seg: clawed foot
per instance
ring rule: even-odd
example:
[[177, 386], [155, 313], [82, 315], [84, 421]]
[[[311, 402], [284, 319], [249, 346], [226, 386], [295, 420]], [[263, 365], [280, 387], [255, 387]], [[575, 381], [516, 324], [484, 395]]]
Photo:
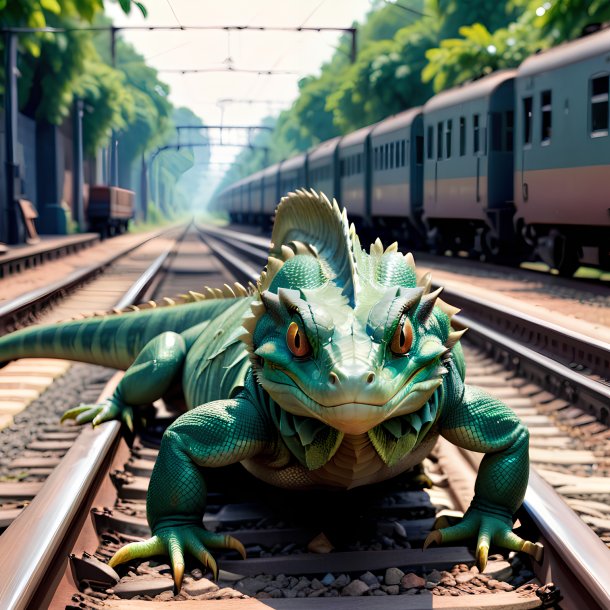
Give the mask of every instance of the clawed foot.
[[185, 561], [184, 557], [186, 550], [201, 562], [208, 569], [212, 572], [215, 580], [218, 576], [217, 563], [207, 549], [232, 549], [237, 551], [244, 560], [246, 556], [246, 552], [241, 542], [231, 536], [207, 531], [198, 526], [179, 526], [159, 529], [156, 535], [146, 541], [131, 543], [120, 549], [109, 561], [110, 567], [135, 559], [143, 559], [158, 555], [170, 555], [176, 589], [180, 590], [184, 574]]
[[512, 531], [512, 519], [493, 515], [477, 509], [470, 508], [461, 522], [454, 526], [433, 531], [426, 538], [423, 549], [427, 548], [432, 542], [439, 544], [449, 542], [453, 542], [470, 538], [477, 537], [476, 558], [476, 565], [481, 572], [485, 569], [491, 543], [511, 550], [524, 552], [535, 558], [539, 563], [542, 559], [543, 547], [540, 543], [533, 543], [522, 539]]
[[122, 421], [132, 434], [134, 429], [133, 420], [133, 409], [126, 405], [121, 405], [111, 398], [97, 404], [84, 404], [66, 411], [61, 418], [62, 422], [69, 419], [73, 419], [76, 423], [80, 425], [91, 422], [94, 427], [104, 422], [112, 420], [117, 420]]

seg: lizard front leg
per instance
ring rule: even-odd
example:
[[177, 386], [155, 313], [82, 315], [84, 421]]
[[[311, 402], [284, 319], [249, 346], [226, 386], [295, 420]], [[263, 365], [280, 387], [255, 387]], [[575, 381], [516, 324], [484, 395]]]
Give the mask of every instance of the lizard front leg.
[[120, 381], [113, 395], [104, 402], [94, 405], [83, 405], [66, 411], [61, 420], [74, 419], [78, 425], [92, 421], [94, 426], [106, 421], [114, 419], [122, 420], [133, 433], [133, 407], [154, 402], [165, 394], [182, 368], [186, 353], [186, 346], [182, 336], [174, 332], [164, 332], [147, 343]]
[[486, 454], [481, 463], [475, 486], [475, 495], [462, 521], [455, 526], [435, 531], [428, 536], [424, 548], [432, 542], [451, 542], [477, 536], [477, 564], [482, 571], [486, 565], [490, 542], [517, 551], [523, 551], [540, 559], [542, 550], [540, 546], [523, 540], [512, 531], [514, 513], [522, 503], [526, 491], [529, 472], [529, 434], [527, 429], [507, 406], [478, 388], [465, 386], [463, 402], [452, 405], [441, 415], [440, 426], [442, 436], [459, 447]]
[[245, 390], [235, 399], [215, 401], [201, 406], [179, 417], [165, 432], [149, 486], [147, 498], [147, 517], [154, 537], [142, 542], [129, 544], [118, 551], [110, 561], [111, 566], [136, 558], [143, 558], [166, 553], [170, 555], [176, 586], [180, 590], [184, 569], [184, 556], [187, 551], [217, 574], [216, 563], [207, 549], [222, 548], [233, 548], [245, 556], [244, 548], [237, 540], [229, 536], [209, 532], [203, 528], [202, 521], [206, 503], [206, 485], [199, 467], [219, 467], [235, 463], [265, 452], [272, 452], [275, 444], [271, 424]]

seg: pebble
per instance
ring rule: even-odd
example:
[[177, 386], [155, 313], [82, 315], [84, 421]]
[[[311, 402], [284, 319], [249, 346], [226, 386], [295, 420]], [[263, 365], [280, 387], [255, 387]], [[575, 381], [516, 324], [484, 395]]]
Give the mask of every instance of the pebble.
[[155, 599], [161, 601], [168, 601], [174, 599], [173, 590], [167, 590], [156, 596]]
[[343, 588], [341, 595], [344, 596], [360, 596], [369, 591], [369, 587], [366, 583], [358, 579], [354, 579], [350, 584]]
[[191, 570], [191, 576], [196, 580], [203, 578], [203, 574], [201, 569], [197, 568]]
[[236, 583], [235, 588], [246, 595], [253, 597], [254, 596], [265, 588], [268, 583], [260, 577], [248, 577]]
[[393, 585], [382, 585], [381, 589], [389, 595], [398, 595], [399, 593], [399, 586], [400, 585], [397, 584]]
[[500, 561], [493, 561], [488, 563], [483, 573], [494, 579], [499, 580], [506, 580], [510, 578], [513, 574], [513, 570], [511, 564], [507, 561], [502, 560]]
[[319, 590], [325, 588], [325, 586], [321, 581], [316, 578], [314, 578], [311, 582], [310, 587], [314, 590]]
[[208, 593], [212, 591], [216, 591], [220, 588], [211, 581], [204, 578], [199, 579], [189, 583], [184, 586], [184, 592], [188, 593], [191, 596], [196, 597], [196, 596]]
[[368, 571], [360, 576], [360, 580], [367, 584], [371, 590], [376, 589], [380, 587], [379, 581], [375, 575]]
[[329, 586], [333, 584], [335, 580], [335, 578], [333, 574], [329, 573], [327, 573], [321, 581], [321, 583], [325, 586]]
[[401, 580], [404, 576], [404, 572], [398, 568], [393, 567], [386, 569], [384, 579], [385, 585], [396, 585], [400, 584]]
[[437, 583], [441, 580], [443, 576], [442, 575], [438, 570], [433, 570], [425, 577], [428, 582], [436, 584]]
[[350, 581], [350, 577], [344, 574], [342, 574], [336, 578], [332, 584], [333, 589], [340, 589], [346, 586]]
[[221, 589], [214, 593], [217, 599], [243, 598], [243, 596], [240, 592], [228, 587]]
[[324, 533], [320, 533], [308, 543], [307, 548], [310, 552], [315, 553], [321, 554], [330, 553], [334, 548]]
[[508, 583], [499, 581], [494, 579], [490, 579], [488, 583], [488, 586], [493, 589], [505, 591], [512, 591], [513, 589], [512, 585]]
[[460, 573], [455, 576], [455, 582], [459, 584], [464, 584], [469, 582], [473, 579], [474, 579], [476, 575], [471, 572], [462, 572], [464, 573]]
[[426, 581], [422, 578], [413, 573], [408, 573], [402, 578], [400, 583], [402, 587], [406, 589], [417, 588], [421, 588], [425, 587]]

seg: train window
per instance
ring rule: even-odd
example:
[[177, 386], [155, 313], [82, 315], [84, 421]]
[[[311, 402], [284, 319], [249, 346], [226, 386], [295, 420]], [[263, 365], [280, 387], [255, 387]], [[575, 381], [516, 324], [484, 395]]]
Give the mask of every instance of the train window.
[[423, 165], [423, 156], [424, 140], [423, 136], [418, 135], [415, 140], [416, 150], [416, 165]]
[[362, 153], [359, 153], [357, 157], [357, 173], [361, 173], [362, 169]]
[[373, 166], [376, 171], [379, 169], [378, 160], [379, 155], [379, 151], [378, 147], [374, 147], [374, 157]]
[[403, 168], [406, 164], [406, 143], [404, 139], [401, 142], [400, 148], [401, 152], [401, 162], [400, 164]]
[[387, 170], [389, 167], [389, 145], [387, 142], [384, 146], [383, 167], [384, 170]]
[[505, 129], [506, 135], [505, 150], [509, 152], [513, 150], [514, 128], [514, 114], [512, 110], [506, 111], [505, 120]]
[[590, 91], [591, 117], [591, 134], [594, 138], [608, 135], [609, 119], [609, 75], [604, 75], [592, 79]]
[[394, 142], [391, 142], [390, 145], [389, 152], [390, 150], [389, 157], [389, 168], [392, 169], [394, 168], [394, 150], [395, 146]]
[[453, 123], [451, 119], [448, 119], [446, 125], [446, 129], [445, 133], [446, 137], [446, 158], [449, 159], [452, 153], [451, 149], [452, 141], [452, 123]]
[[480, 114], [473, 114], [473, 151], [475, 154], [480, 152], [480, 129], [479, 122]]
[[428, 126], [427, 131], [427, 158], [429, 159], [433, 159], [434, 154], [433, 147], [433, 126]]
[[342, 159], [340, 162], [340, 176], [343, 177], [345, 176], [345, 159]]
[[460, 116], [459, 133], [459, 143], [460, 153], [459, 151], [460, 156], [464, 156], [466, 153], [466, 119], [463, 115], [461, 118]]
[[491, 151], [500, 151], [502, 148], [502, 115], [496, 112], [491, 114]]
[[527, 97], [523, 99], [523, 123], [524, 127], [523, 140], [524, 145], [531, 145], [532, 141], [533, 123], [533, 97]]
[[552, 117], [551, 90], [541, 91], [541, 143], [544, 145], [550, 143], [551, 135]]
[[443, 123], [442, 121], [437, 124], [437, 159], [443, 159]]

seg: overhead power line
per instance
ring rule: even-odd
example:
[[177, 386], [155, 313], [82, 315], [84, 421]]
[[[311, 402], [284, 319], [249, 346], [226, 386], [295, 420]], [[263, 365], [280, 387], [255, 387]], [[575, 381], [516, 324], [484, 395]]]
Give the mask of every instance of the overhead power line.
[[302, 72], [294, 71], [266, 70], [246, 69], [235, 68], [231, 66], [228, 66], [224, 68], [206, 68], [184, 69], [157, 69], [157, 72], [162, 73], [173, 73], [187, 75], [187, 74], [208, 73], [236, 72], [243, 73], [248, 73], [262, 75], [298, 75]]
[[357, 27], [320, 26], [316, 27], [306, 26], [291, 27], [285, 26], [260, 26], [238, 25], [213, 26], [201, 25], [180, 25], [170, 26], [99, 26], [55, 27], [0, 27], [0, 32], [8, 34], [51, 33], [65, 33], [83, 31], [96, 32], [109, 31], [114, 39], [117, 32], [124, 31], [186, 31], [190, 30], [243, 31], [252, 31], [265, 32], [270, 31], [293, 32], [325, 32], [329, 31], [342, 32], [350, 35], [352, 40], [350, 56], [351, 62], [355, 62], [357, 50]]

